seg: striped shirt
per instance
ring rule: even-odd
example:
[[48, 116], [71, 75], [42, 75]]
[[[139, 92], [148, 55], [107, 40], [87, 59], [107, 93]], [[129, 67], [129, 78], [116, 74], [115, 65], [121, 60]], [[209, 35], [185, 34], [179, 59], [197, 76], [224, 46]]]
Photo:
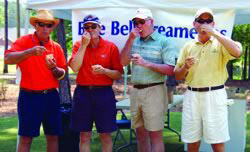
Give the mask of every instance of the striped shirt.
[[[161, 35], [156, 31], [154, 31], [150, 36], [143, 40], [140, 37], [136, 38], [133, 44], [131, 52], [131, 55], [136, 53], [143, 57], [144, 60], [157, 64], [166, 64], [174, 66], [175, 64], [175, 50], [173, 46], [165, 36]], [[157, 72], [152, 71], [151, 69], [147, 68], [137, 65], [132, 64], [132, 77], [131, 82], [134, 84], [147, 84], [160, 82], [164, 82], [166, 77], [166, 75], [161, 74]]]

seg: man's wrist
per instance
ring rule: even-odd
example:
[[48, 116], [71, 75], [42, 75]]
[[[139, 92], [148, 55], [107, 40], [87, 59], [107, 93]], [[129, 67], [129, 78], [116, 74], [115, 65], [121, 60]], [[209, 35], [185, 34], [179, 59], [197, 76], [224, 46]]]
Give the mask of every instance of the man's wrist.
[[107, 75], [109, 71], [109, 69], [104, 68], [103, 73], [103, 74]]
[[190, 67], [189, 67], [185, 65], [183, 66], [185, 71], [189, 71]]

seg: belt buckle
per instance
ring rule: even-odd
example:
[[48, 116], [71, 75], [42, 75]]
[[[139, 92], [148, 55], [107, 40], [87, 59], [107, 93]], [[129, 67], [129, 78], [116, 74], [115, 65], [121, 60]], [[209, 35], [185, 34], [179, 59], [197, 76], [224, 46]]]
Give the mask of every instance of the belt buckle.
[[89, 88], [91, 91], [94, 87], [93, 86], [89, 86]]
[[44, 90], [43, 93], [43, 94], [47, 94], [48, 92], [48, 90]]

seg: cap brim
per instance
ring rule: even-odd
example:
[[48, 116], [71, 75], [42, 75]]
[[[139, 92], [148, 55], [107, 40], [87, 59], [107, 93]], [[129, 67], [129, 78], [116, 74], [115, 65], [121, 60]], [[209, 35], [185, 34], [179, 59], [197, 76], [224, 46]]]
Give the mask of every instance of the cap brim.
[[33, 26], [35, 26], [37, 22], [53, 22], [54, 26], [57, 26], [59, 24], [60, 20], [58, 19], [52, 19], [54, 20], [48, 19], [44, 19], [38, 18], [34, 16], [30, 17], [30, 24]]
[[147, 19], [148, 17], [149, 16], [141, 15], [137, 15], [131, 20], [134, 20], [136, 18], [143, 19]]
[[94, 23], [100, 25], [101, 25], [101, 23], [93, 21], [87, 21], [83, 24], [92, 23]]

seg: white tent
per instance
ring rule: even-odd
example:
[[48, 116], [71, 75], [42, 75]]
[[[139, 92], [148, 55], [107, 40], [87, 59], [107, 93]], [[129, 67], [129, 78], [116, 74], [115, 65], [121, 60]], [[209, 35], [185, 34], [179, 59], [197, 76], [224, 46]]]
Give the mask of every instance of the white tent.
[[219, 9], [235, 9], [236, 13], [235, 24], [243, 24], [250, 23], [250, 0], [153, 0], [155, 1], [147, 0], [27, 0], [27, 7], [31, 9], [46, 8], [55, 10], [57, 17], [65, 19], [71, 19], [71, 9], [85, 9], [108, 8], [117, 8], [122, 7], [133, 8], [146, 7], [150, 8], [169, 9], [177, 8], [190, 9], [197, 9], [203, 7], [208, 7], [214, 10]]
[[[97, 13], [99, 18], [104, 20], [105, 32], [109, 40], [112, 39], [118, 46], [123, 46], [130, 29], [130, 22], [127, 21], [131, 18], [131, 14], [138, 8], [144, 7], [153, 10], [153, 14], [156, 20], [156, 25], [164, 25], [157, 29], [163, 31], [167, 34], [169, 29], [180, 29], [185, 32], [186, 31], [187, 35], [193, 34], [192, 27], [193, 16], [196, 10], [203, 7], [211, 8], [215, 13], [219, 20], [218, 29], [221, 31], [227, 31], [227, 36], [231, 36], [233, 24], [245, 24], [250, 23], [250, 0], [153, 0], [155, 1], [149, 0], [27, 0], [27, 7], [31, 9], [36, 9], [45, 8], [54, 10], [56, 17], [66, 19], [72, 20], [72, 23], [77, 23], [75, 27], [73, 24], [73, 38], [78, 36], [81, 35], [79, 31], [81, 30], [80, 23], [80, 18], [82, 21], [82, 16], [93, 12]], [[234, 129], [238, 131], [229, 134], [237, 133], [237, 137], [230, 140], [227, 144], [227, 151], [244, 151], [245, 143], [245, 126], [240, 124], [240, 129]], [[177, 42], [177, 51], [182, 46], [183, 42], [191, 38], [180, 35], [172, 38]], [[112, 34], [113, 23], [116, 23], [120, 25], [120, 32], [123, 28], [123, 31], [118, 34]], [[234, 120], [233, 124], [237, 124]], [[208, 147], [204, 147], [204, 151]], [[237, 132], [242, 131], [240, 134]]]

